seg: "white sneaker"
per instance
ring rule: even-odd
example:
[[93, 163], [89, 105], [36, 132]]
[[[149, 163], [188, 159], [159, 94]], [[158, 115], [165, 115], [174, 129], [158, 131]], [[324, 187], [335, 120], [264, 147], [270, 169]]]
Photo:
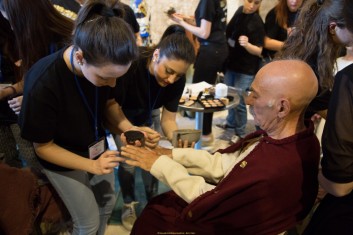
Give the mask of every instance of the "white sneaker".
[[136, 214], [135, 205], [136, 205], [139, 203], [134, 201], [132, 203], [126, 204], [123, 205], [121, 218], [122, 224], [127, 230], [131, 231], [132, 228], [137, 218]]
[[233, 144], [237, 142], [242, 139], [241, 137], [237, 135], [233, 135], [230, 141], [231, 144]]
[[202, 143], [200, 144], [204, 147], [211, 146], [213, 144], [214, 140], [213, 134], [208, 134], [210, 135], [202, 135], [201, 138]]

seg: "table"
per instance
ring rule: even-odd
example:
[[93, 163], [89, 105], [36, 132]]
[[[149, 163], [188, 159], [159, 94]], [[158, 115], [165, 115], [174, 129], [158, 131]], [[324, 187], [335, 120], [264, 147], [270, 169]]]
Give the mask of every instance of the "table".
[[[190, 111], [195, 112], [195, 129], [200, 130], [202, 130], [203, 124], [203, 114], [206, 113], [210, 113], [222, 111], [230, 109], [235, 107], [239, 104], [241, 92], [242, 91], [238, 88], [228, 86], [228, 96], [232, 96], [234, 98], [233, 100], [229, 102], [229, 104], [222, 108], [209, 108], [205, 109], [200, 103], [196, 101], [193, 105], [189, 106], [185, 106], [184, 104], [179, 104], [179, 108], [184, 110], [186, 111]], [[201, 137], [200, 140], [195, 144], [195, 148], [197, 149], [201, 149]]]

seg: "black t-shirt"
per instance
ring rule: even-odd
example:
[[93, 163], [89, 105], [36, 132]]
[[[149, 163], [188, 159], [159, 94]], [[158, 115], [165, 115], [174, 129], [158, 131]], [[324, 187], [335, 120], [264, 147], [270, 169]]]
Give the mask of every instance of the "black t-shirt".
[[[274, 8], [270, 10], [266, 16], [265, 21], [265, 28], [266, 34], [269, 38], [284, 42], [287, 38], [287, 30], [280, 26], [277, 21], [276, 18], [275, 8]], [[289, 12], [288, 15], [287, 26], [292, 28], [294, 24], [298, 14], [298, 10], [297, 12]], [[264, 57], [267, 57], [274, 58], [274, 53], [275, 55], [276, 51], [269, 50], [264, 48], [262, 53]]]
[[322, 165], [322, 172], [325, 177], [333, 182], [342, 183], [353, 182], [353, 65], [350, 65], [338, 72], [336, 76], [329, 104], [327, 117], [322, 138], [322, 142], [323, 158], [321, 163]]
[[235, 47], [229, 47], [229, 53], [226, 68], [231, 70], [237, 72], [250, 75], [255, 75], [258, 70], [260, 61], [260, 57], [251, 54], [243, 47], [239, 45], [238, 39], [242, 34], [248, 37], [251, 44], [261, 47], [263, 47], [265, 34], [264, 25], [262, 20], [258, 13], [248, 14], [243, 14], [243, 5], [237, 10], [228, 24], [226, 30], [226, 38], [229, 39], [229, 38], [235, 41]]
[[211, 30], [209, 37], [207, 39], [203, 39], [199, 38], [197, 39], [201, 42], [199, 43], [205, 42], [209, 42], [219, 44], [224, 44], [226, 41], [224, 34], [225, 26], [225, 22], [221, 20], [224, 18], [224, 13], [221, 7], [220, 6], [219, 0], [200, 0], [200, 1], [195, 11], [195, 17], [196, 25], [199, 27], [201, 24], [201, 20], [203, 19], [208, 21], [212, 23]]
[[186, 80], [184, 76], [174, 83], [162, 88], [157, 82], [155, 77], [149, 73], [147, 66], [148, 60], [145, 56], [147, 48], [141, 47], [140, 50], [140, 58], [134, 62], [127, 73], [117, 80], [117, 84], [115, 90], [116, 101], [121, 105], [125, 115], [133, 124], [138, 126], [145, 125], [150, 125], [151, 110], [163, 107], [172, 112], [176, 112], [178, 108], [178, 104], [184, 88]]
[[[12, 30], [9, 23], [0, 13], [0, 26], [2, 30], [4, 35], [0, 37], [0, 84], [10, 84], [15, 83], [15, 66], [13, 62], [4, 54], [4, 50], [5, 46], [13, 35], [9, 35], [5, 33], [5, 29]], [[7, 98], [0, 101], [0, 125], [6, 125], [18, 122], [17, 121], [17, 116], [12, 110], [9, 106]]]
[[15, 75], [17, 75], [15, 70], [16, 68], [13, 60], [15, 60], [14, 58], [10, 58], [8, 53], [12, 53], [12, 57], [13, 57], [18, 54], [15, 50], [16, 44], [15, 37], [10, 25], [9, 21], [0, 14], [0, 26], [1, 30], [0, 35], [0, 83], [15, 83], [16, 81]]
[[[311, 118], [312, 116], [313, 115], [319, 111], [325, 110], [328, 109], [328, 106], [331, 94], [331, 90], [328, 88], [323, 88], [323, 87], [319, 85], [318, 93], [315, 97], [311, 102], [306, 110], [305, 117], [306, 118]], [[310, 57], [312, 58], [308, 58], [307, 62], [313, 70], [319, 82], [318, 68], [317, 64], [317, 60], [315, 56]]]
[[[22, 137], [32, 142], [45, 143], [52, 140], [58, 145], [68, 150], [85, 157], [88, 157], [88, 147], [96, 140], [95, 131], [94, 116], [97, 116], [99, 138], [105, 136], [105, 131], [102, 125], [102, 119], [106, 103], [109, 98], [113, 98], [111, 88], [107, 86], [101, 87], [96, 87], [84, 77], [77, 77], [78, 82], [92, 112], [92, 114], [85, 104], [77, 86], [74, 75], [68, 68], [63, 58], [65, 48], [59, 51], [41, 59], [29, 70], [25, 78], [25, 81], [22, 106], [19, 121]], [[61, 170], [66, 169], [46, 162], [39, 158], [42, 164], [47, 168]], [[96, 102], [97, 104], [97, 113], [96, 110]], [[96, 90], [98, 95], [96, 97]]]

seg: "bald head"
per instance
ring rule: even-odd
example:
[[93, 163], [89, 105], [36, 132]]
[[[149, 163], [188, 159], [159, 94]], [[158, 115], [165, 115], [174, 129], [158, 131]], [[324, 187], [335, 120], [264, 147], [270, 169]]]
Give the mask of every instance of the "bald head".
[[270, 93], [274, 100], [285, 98], [289, 100], [291, 108], [291, 111], [300, 111], [306, 108], [318, 92], [318, 81], [316, 75], [308, 64], [299, 60], [277, 60], [279, 61], [274, 61], [264, 66], [256, 75], [255, 79], [262, 88]]
[[305, 128], [304, 119], [305, 109], [316, 95], [318, 90], [318, 81], [312, 69], [305, 62], [297, 60], [278, 60], [270, 63], [261, 68], [255, 77], [250, 89], [251, 92], [247, 93], [245, 100], [249, 106], [251, 114], [254, 116], [254, 122], [272, 138], [279, 139], [290, 136]]

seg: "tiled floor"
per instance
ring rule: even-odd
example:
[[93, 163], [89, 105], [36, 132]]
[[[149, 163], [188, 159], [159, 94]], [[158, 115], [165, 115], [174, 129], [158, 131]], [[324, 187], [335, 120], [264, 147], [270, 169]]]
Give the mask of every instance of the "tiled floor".
[[[214, 113], [213, 122], [213, 127], [212, 129], [215, 140], [212, 146], [202, 148], [211, 152], [212, 152], [220, 148], [223, 148], [229, 145], [228, 144], [230, 139], [234, 133], [234, 129], [229, 129], [225, 130], [216, 126], [216, 124], [223, 123], [227, 115], [227, 111], [223, 111]], [[105, 234], [108, 235], [126, 235], [131, 234], [121, 224], [121, 219], [120, 221], [121, 213], [122, 199], [118, 183], [116, 187], [117, 195], [117, 202], [109, 224]], [[146, 202], [142, 188], [142, 180], [138, 171], [137, 170], [136, 175], [136, 185], [138, 189], [136, 189], [136, 196], [140, 203], [137, 209], [138, 213], [142, 210], [146, 203]], [[185, 117], [179, 112], [177, 116], [177, 122], [180, 129], [192, 128], [193, 130], [195, 127], [195, 120], [192, 118]], [[251, 115], [248, 115], [248, 119], [247, 132], [251, 132], [255, 130], [252, 117]], [[159, 190], [160, 194], [161, 193], [169, 189], [167, 187], [160, 183]]]

